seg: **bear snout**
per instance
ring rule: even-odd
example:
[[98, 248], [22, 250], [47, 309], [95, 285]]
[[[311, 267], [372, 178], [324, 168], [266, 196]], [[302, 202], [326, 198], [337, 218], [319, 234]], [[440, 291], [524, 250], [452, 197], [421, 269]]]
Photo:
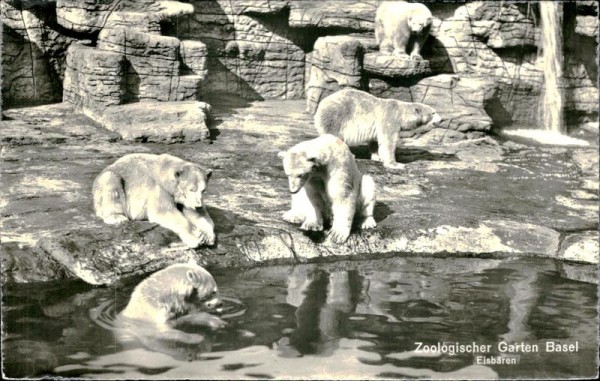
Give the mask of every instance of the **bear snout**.
[[439, 114], [435, 113], [432, 118], [431, 122], [430, 123], [433, 127], [437, 127], [441, 121], [441, 116], [440, 118]]
[[220, 298], [216, 297], [204, 302], [204, 306], [212, 310], [222, 306], [223, 304], [222, 300]]

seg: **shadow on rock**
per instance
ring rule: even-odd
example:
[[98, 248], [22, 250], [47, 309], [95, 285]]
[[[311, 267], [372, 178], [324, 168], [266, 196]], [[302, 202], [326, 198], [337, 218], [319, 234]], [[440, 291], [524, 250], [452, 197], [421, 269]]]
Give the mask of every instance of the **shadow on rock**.
[[[410, 163], [416, 161], [460, 161], [454, 154], [438, 153], [434, 153], [423, 149], [402, 147], [397, 149], [395, 154], [397, 163]], [[371, 156], [371, 152], [367, 146], [361, 146], [359, 147], [352, 147], [351, 151], [357, 159], [363, 159], [370, 160]]]

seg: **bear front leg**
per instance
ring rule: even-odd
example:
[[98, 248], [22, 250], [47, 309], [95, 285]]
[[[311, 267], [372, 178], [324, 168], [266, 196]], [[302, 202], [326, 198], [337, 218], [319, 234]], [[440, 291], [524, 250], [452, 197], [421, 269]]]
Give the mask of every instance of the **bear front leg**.
[[349, 199], [345, 199], [334, 203], [332, 206], [333, 219], [332, 223], [332, 227], [328, 235], [334, 243], [344, 243], [350, 235], [353, 219], [355, 212], [355, 202]]
[[194, 226], [175, 206], [169, 196], [161, 194], [156, 200], [149, 200], [148, 209], [148, 220], [176, 233], [185, 244], [191, 248], [197, 248], [202, 242], [202, 240], [194, 234]]
[[193, 234], [200, 239], [201, 244], [213, 245], [215, 242], [214, 223], [205, 208], [204, 206], [198, 209], [193, 209], [185, 207], [183, 209], [183, 215], [191, 222], [194, 227]]
[[296, 194], [292, 194], [291, 199], [291, 207], [288, 211], [283, 214], [283, 220], [289, 223], [296, 224], [303, 223], [306, 217], [304, 207], [310, 203], [307, 196], [304, 188], [302, 188]]
[[415, 39], [415, 41], [412, 50], [410, 54], [410, 58], [413, 60], [423, 60], [423, 58], [420, 54], [420, 52], [424, 42], [424, 39], [420, 36]]
[[380, 159], [383, 163], [384, 167], [391, 169], [403, 169], [404, 165], [396, 162], [395, 155], [396, 146], [398, 141], [398, 137], [397, 133], [392, 132], [392, 136], [388, 136], [390, 132], [382, 132], [378, 139], [379, 147], [378, 151]]
[[399, 30], [394, 32], [395, 35], [393, 39], [393, 48], [394, 46], [393, 54], [399, 56], [403, 58], [408, 58], [407, 50], [407, 46], [409, 39], [409, 34]]
[[323, 227], [322, 194], [326, 191], [320, 187], [310, 178], [305, 184], [303, 188], [306, 193], [308, 203], [303, 206], [306, 218], [300, 228], [300, 229], [308, 231], [322, 231]]
[[370, 229], [376, 227], [376, 222], [373, 216], [375, 203], [376, 200], [375, 195], [375, 184], [371, 176], [367, 175], [363, 175], [361, 182], [361, 192], [359, 198], [360, 202], [359, 203], [361, 222], [361, 229]]

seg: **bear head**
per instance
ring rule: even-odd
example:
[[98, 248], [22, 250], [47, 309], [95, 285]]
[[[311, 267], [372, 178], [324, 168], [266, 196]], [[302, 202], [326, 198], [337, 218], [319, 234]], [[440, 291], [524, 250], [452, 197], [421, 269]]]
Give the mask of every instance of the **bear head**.
[[304, 150], [294, 150], [294, 147], [286, 152], [279, 152], [278, 156], [283, 159], [283, 165], [286, 176], [288, 176], [289, 185], [289, 189], [292, 194], [298, 193], [310, 176], [310, 174], [318, 163], [317, 162], [317, 158], [310, 155]]
[[205, 171], [198, 166], [190, 163], [186, 163], [176, 168], [173, 174], [176, 182], [175, 190], [173, 194], [175, 202], [183, 205], [189, 208], [201, 208], [203, 205], [203, 195], [212, 172], [209, 170]]
[[420, 14], [416, 12], [409, 17], [408, 22], [409, 27], [412, 32], [416, 34], [420, 33], [427, 27], [432, 24], [432, 17], [426, 14]]
[[424, 127], [428, 130], [434, 128], [438, 126], [441, 118], [434, 108], [424, 104], [420, 103], [413, 103], [414, 110], [413, 108], [414, 113], [413, 113], [415, 120], [415, 127]]
[[203, 308], [211, 311], [219, 307], [222, 303], [218, 295], [218, 290], [216, 282], [210, 273], [201, 266], [189, 264], [186, 273], [186, 280], [188, 283], [188, 300], [196, 304], [200, 304]]

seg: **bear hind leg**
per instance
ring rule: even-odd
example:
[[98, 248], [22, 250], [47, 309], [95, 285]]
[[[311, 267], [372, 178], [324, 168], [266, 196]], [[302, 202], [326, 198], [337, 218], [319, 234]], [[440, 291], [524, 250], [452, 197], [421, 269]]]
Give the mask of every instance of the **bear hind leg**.
[[122, 178], [115, 173], [109, 170], [102, 173], [95, 179], [93, 186], [93, 195], [94, 207], [96, 215], [108, 224], [115, 225], [129, 220], [125, 212], [126, 202], [125, 192], [123, 188]]

